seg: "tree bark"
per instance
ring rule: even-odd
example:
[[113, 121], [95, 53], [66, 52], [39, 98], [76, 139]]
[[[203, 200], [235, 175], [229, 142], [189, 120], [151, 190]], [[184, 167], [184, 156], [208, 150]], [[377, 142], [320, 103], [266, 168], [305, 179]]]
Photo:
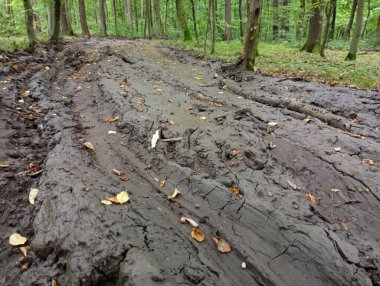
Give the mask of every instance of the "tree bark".
[[239, 8], [238, 6], [239, 12], [239, 22], [240, 34], [240, 38], [242, 42], [244, 35], [243, 26], [242, 11], [242, 0], [239, 0]]
[[118, 29], [117, 16], [116, 1], [117, 0], [112, 0], [112, 8], [114, 21], [115, 31], [116, 36], [118, 33]]
[[196, 16], [195, 5], [194, 0], [190, 0], [191, 4], [192, 12], [193, 24], [195, 36], [196, 40], [198, 41], [199, 36], [198, 34], [197, 25]]
[[164, 33], [164, 31], [161, 18], [160, 1], [161, 0], [153, 0], [153, 7], [155, 19], [156, 26], [160, 35], [163, 35]]
[[28, 38], [29, 42], [29, 46], [32, 48], [34, 48], [35, 44], [37, 43], [37, 39], [35, 34], [33, 22], [33, 13], [32, 6], [30, 2], [30, 0], [23, 0], [23, 2], [25, 13], [25, 21]]
[[357, 9], [357, 13], [356, 17], [355, 28], [350, 47], [348, 55], [347, 54], [346, 60], [356, 60], [358, 47], [362, 27], [364, 12], [364, 8], [365, 0], [358, 0]]
[[225, 0], [225, 16], [226, 26], [225, 33], [226, 41], [228, 42], [232, 40], [231, 20], [231, 0]]
[[216, 0], [211, 0], [211, 8], [212, 16], [211, 14], [212, 26], [211, 24], [212, 30], [212, 38], [211, 53], [212, 55], [215, 51], [216, 33]]
[[289, 17], [287, 12], [289, 1], [290, 0], [282, 0], [282, 12], [280, 16], [280, 30], [285, 32], [280, 34], [281, 38], [282, 38], [286, 39], [289, 32]]
[[51, 42], [56, 42], [59, 40], [60, 32], [60, 13], [61, 1], [59, 0], [54, 0], [53, 26], [51, 27], [53, 28], [52, 33], [50, 39]]
[[330, 0], [330, 1], [327, 8], [326, 22], [323, 39], [321, 47], [320, 54], [323, 57], [325, 57], [324, 51], [329, 37], [330, 28], [331, 24], [331, 19], [333, 12], [334, 6], [336, 6], [336, 0]]
[[364, 38], [365, 33], [367, 26], [368, 23], [368, 19], [370, 19], [371, 9], [371, 0], [367, 0], [367, 14], [364, 24], [364, 28], [363, 26], [361, 37]]
[[188, 28], [186, 14], [183, 5], [183, 1], [181, 0], [176, 0], [176, 9], [177, 19], [181, 30], [182, 30], [184, 37], [184, 41], [191, 41], [192, 39], [190, 29]]
[[[33, 15], [35, 23], [36, 23], [35, 31], [38, 33], [42, 31], [41, 24], [41, 17], [36, 13], [33, 14]], [[33, 3], [33, 5], [37, 6], [37, 0], [34, 0]]]
[[62, 1], [61, 4], [60, 12], [60, 16], [62, 32], [64, 34], [72, 36], [74, 35], [74, 33], [71, 26], [70, 20], [68, 15], [67, 10], [65, 3], [65, 1]]
[[132, 13], [131, 4], [131, 0], [124, 0], [125, 12], [126, 21], [127, 27], [129, 27], [133, 28], [132, 21]]
[[91, 36], [90, 33], [87, 23], [86, 12], [85, 4], [84, 0], [79, 0], [79, 15], [82, 32], [82, 36], [88, 38]]
[[[151, 6], [151, 0], [146, 0], [145, 13], [145, 29], [146, 31], [146, 28], [148, 33], [147, 38], [151, 39], [152, 35], [152, 23]], [[146, 35], [146, 32], [145, 33]]]
[[308, 35], [306, 43], [302, 49], [300, 50], [304, 50], [307, 52], [311, 53], [320, 51], [321, 43], [322, 22], [323, 18], [323, 5], [322, 0], [312, 0], [312, 6], [311, 13], [312, 13], [309, 20], [309, 26]]
[[377, 22], [376, 37], [376, 44], [374, 45], [379, 46], [380, 46], [380, 14], [379, 14]]
[[334, 39], [335, 33], [336, 16], [337, 14], [337, 1], [335, 1], [337, 0], [333, 1], [334, 5], [332, 13], [332, 17], [330, 33], [329, 32], [329, 37], [331, 40]]
[[278, 22], [279, 19], [278, 8], [279, 5], [278, 0], [273, 0], [272, 4], [273, 10], [273, 17], [272, 22], [273, 20], [272, 27], [272, 32], [273, 40], [277, 40], [278, 38], [279, 23]]
[[345, 29], [343, 34], [343, 38], [347, 40], [348, 39], [350, 38], [350, 34], [352, 27], [355, 15], [356, 9], [358, 4], [358, 0], [353, 0], [352, 7], [351, 5], [351, 10], [350, 14], [349, 21], [346, 28]]
[[107, 26], [105, 10], [105, 0], [99, 0], [99, 11], [101, 26], [101, 36], [107, 36]]
[[262, 0], [251, 0], [249, 7], [249, 15], [247, 29], [242, 57], [242, 62], [243, 66], [249, 70], [254, 70], [256, 55], [257, 57], [257, 49], [259, 40], [260, 32], [260, 23], [262, 4]]

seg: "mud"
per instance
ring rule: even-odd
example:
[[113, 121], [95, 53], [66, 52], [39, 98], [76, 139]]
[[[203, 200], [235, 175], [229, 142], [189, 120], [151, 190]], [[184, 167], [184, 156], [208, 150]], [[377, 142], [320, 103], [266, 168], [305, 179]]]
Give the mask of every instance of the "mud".
[[[55, 49], [42, 48], [34, 54], [10, 54], [2, 59], [0, 94], [0, 163], [10, 164], [9, 168], [0, 169], [1, 200], [0, 285], [50, 285], [53, 278], [61, 285], [348, 285], [380, 285], [380, 207], [380, 93], [270, 77], [239, 71], [225, 72], [221, 63], [204, 61], [158, 44], [141, 40], [93, 39], [89, 41], [66, 44]], [[15, 231], [29, 238], [28, 268], [23, 270], [16, 263], [21, 255], [19, 249], [9, 245], [8, 238]], [[201, 244], [191, 237], [191, 226], [178, 221], [182, 215], [195, 219], [207, 237]], [[103, 206], [100, 201], [124, 190], [128, 190], [130, 202], [124, 205]], [[219, 253], [212, 236], [221, 236], [231, 244], [232, 253]], [[28, 203], [28, 192], [31, 187], [40, 189], [34, 206]], [[30, 162], [37, 164], [42, 172], [31, 177], [27, 174]], [[158, 129], [161, 137], [155, 149], [151, 149], [151, 138]], [[114, 167], [124, 172], [129, 181], [123, 181], [113, 173]], [[175, 200], [168, 200], [175, 187], [182, 192]], [[319, 200], [316, 204], [304, 198], [309, 193]], [[96, 150], [88, 150], [83, 144], [89, 140]], [[119, 120], [111, 124], [105, 120], [119, 115]], [[26, 90], [30, 91], [29, 97], [20, 96]], [[237, 188], [241, 194], [232, 193], [230, 188]], [[26, 118], [33, 113], [33, 121]], [[164, 179], [165, 187], [158, 185]], [[243, 260], [248, 267], [242, 269]]]

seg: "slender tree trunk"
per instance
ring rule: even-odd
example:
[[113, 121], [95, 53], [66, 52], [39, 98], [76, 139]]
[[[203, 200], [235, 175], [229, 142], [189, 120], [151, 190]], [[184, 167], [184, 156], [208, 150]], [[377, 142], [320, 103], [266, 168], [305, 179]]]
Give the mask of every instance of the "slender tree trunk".
[[99, 0], [99, 11], [101, 26], [101, 36], [107, 36], [107, 26], [105, 10], [105, 0]]
[[278, 40], [279, 36], [278, 29], [279, 31], [279, 25], [278, 21], [279, 21], [278, 7], [279, 5], [278, 0], [273, 0], [272, 4], [273, 10], [273, 17], [272, 22], [273, 20], [272, 26], [272, 30], [273, 40]]
[[52, 1], [48, 1], [47, 4], [47, 33], [50, 37], [52, 35], [54, 27], [54, 2]]
[[289, 17], [287, 12], [289, 1], [290, 0], [282, 0], [282, 12], [280, 18], [280, 23], [281, 31], [283, 31], [284, 32], [280, 34], [281, 38], [282, 38], [286, 39], [289, 32]]
[[164, 31], [161, 18], [160, 1], [161, 0], [153, 0], [153, 7], [154, 15], [156, 26], [160, 35], [163, 35], [164, 33]]
[[328, 4], [327, 9], [326, 22], [324, 32], [323, 39], [321, 47], [320, 54], [323, 57], [325, 57], [324, 51], [329, 37], [330, 28], [331, 24], [331, 19], [334, 7], [336, 4], [333, 3], [337, 0], [330, 0], [330, 1]]
[[90, 33], [87, 23], [86, 13], [85, 2], [84, 0], [79, 0], [79, 13], [80, 23], [82, 31], [82, 36], [86, 37], [84, 38], [88, 38], [91, 36]]
[[358, 4], [358, 0], [353, 0], [352, 7], [351, 5], [351, 10], [350, 14], [349, 21], [346, 28], [345, 29], [343, 34], [343, 38], [347, 40], [348, 39], [350, 38], [350, 34], [352, 27], [355, 15], [356, 9]]
[[118, 29], [117, 16], [116, 1], [117, 0], [112, 0], [112, 7], [114, 22], [115, 30], [115, 34], [118, 35]]
[[380, 13], [377, 20], [376, 38], [376, 44], [375, 44], [376, 46], [380, 46]]
[[212, 55], [215, 51], [216, 33], [216, 0], [211, 0], [211, 4], [212, 20], [212, 38], [211, 53]]
[[198, 37], [197, 24], [196, 18], [195, 5], [194, 0], [190, 0], [191, 4], [192, 12], [193, 24], [195, 36], [195, 37], [198, 42], [199, 35]]
[[[42, 31], [41, 24], [41, 18], [37, 13], [33, 13], [34, 21], [36, 25], [35, 30], [38, 34], [39, 33]], [[33, 3], [34, 6], [37, 6], [37, 0], [34, 0]]]
[[243, 27], [242, 10], [242, 0], [239, 0], [239, 8], [238, 6], [239, 12], [239, 26], [240, 38], [242, 42], [244, 35]]
[[361, 32], [363, 20], [364, 12], [364, 8], [365, 0], [358, 0], [357, 9], [357, 13], [356, 17], [355, 28], [350, 47], [349, 52], [346, 58], [346, 60], [356, 60], [358, 47]]
[[145, 19], [145, 23], [147, 30], [148, 34], [147, 36], [150, 40], [152, 36], [152, 27], [151, 22], [152, 24], [151, 5], [151, 0], [146, 0], [146, 4]]
[[59, 40], [60, 32], [60, 10], [61, 4], [60, 0], [54, 0], [54, 12], [53, 17], [54, 15], [53, 28], [52, 33], [50, 39], [51, 42], [56, 42]]
[[332, 16], [331, 27], [329, 35], [329, 37], [331, 40], [334, 39], [335, 33], [336, 18], [337, 12], [337, 2], [336, 0], [331, 2], [335, 5], [334, 6], [332, 12]]
[[32, 48], [34, 48], [35, 44], [37, 43], [37, 39], [35, 34], [33, 22], [33, 13], [32, 6], [30, 2], [30, 0], [23, 0], [23, 2], [25, 13], [25, 21], [28, 38], [29, 42], [29, 46]]
[[188, 28], [186, 14], [183, 5], [183, 1], [181, 0], [176, 0], [176, 8], [177, 20], [182, 31], [184, 35], [184, 41], [191, 41], [192, 39], [190, 29]]
[[367, 5], [368, 3], [367, 10], [367, 15], [365, 20], [364, 25], [361, 36], [363, 39], [364, 37], [367, 26], [368, 22], [368, 20], [370, 17], [371, 9], [370, 5], [371, 1], [369, 0], [367, 0]]
[[251, 0], [249, 11], [249, 15], [247, 29], [242, 57], [242, 65], [249, 70], [254, 70], [256, 55], [257, 57], [257, 49], [259, 40], [260, 32], [260, 21], [262, 10], [261, 12], [262, 6], [262, 0]]
[[231, 0], [225, 0], [225, 14], [226, 28], [225, 33], [226, 41], [228, 42], [232, 40], [231, 20]]
[[133, 28], [132, 21], [132, 17], [131, 4], [131, 0], [124, 0], [125, 12], [126, 21], [127, 27], [129, 27]]
[[207, 46], [208, 34], [210, 30], [211, 24], [211, 1], [213, 0], [208, 0], [208, 6], [207, 23], [205, 33], [204, 49], [204, 53], [206, 56], [207, 52]]
[[305, 1], [307, 0], [300, 0], [300, 7], [301, 11], [298, 17], [296, 32], [296, 38], [299, 42], [301, 40], [304, 34], [305, 18], [306, 11], [305, 10], [306, 3]]
[[61, 4], [60, 18], [61, 22], [62, 33], [68, 35], [73, 36], [74, 34], [71, 25], [70, 20], [68, 16], [66, 5], [64, 1], [62, 1]]
[[309, 53], [318, 52], [320, 51], [321, 43], [322, 22], [323, 20], [323, 5], [322, 0], [312, 0], [312, 7], [311, 14], [309, 22], [309, 26], [308, 35], [306, 43], [302, 49]]

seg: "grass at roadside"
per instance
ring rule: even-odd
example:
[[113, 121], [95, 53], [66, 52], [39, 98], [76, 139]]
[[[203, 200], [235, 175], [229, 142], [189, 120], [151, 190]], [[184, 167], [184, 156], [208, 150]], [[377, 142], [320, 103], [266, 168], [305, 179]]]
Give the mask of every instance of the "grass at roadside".
[[[345, 61], [347, 50], [326, 50], [326, 58], [323, 58], [318, 55], [299, 51], [299, 49], [291, 47], [285, 44], [279, 44], [259, 43], [259, 52], [260, 56], [257, 59], [257, 71], [268, 75], [284, 77], [301, 77], [314, 81], [326, 83], [332, 85], [340, 85], [368, 89], [380, 89], [380, 52], [359, 53], [357, 61]], [[233, 41], [229, 43], [221, 42], [216, 43], [215, 51], [215, 55], [208, 55], [212, 58], [217, 58], [228, 61], [234, 61], [240, 54], [242, 50], [242, 44], [238, 41]], [[196, 54], [204, 54], [203, 46], [197, 46], [196, 43], [188, 43], [170, 40], [164, 40], [164, 44], [177, 46]]]

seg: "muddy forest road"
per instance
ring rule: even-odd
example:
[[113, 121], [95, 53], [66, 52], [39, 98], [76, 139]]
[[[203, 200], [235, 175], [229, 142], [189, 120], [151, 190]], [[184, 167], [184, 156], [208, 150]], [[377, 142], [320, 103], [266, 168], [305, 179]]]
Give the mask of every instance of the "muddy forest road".
[[[0, 168], [0, 285], [51, 285], [53, 279], [60, 285], [297, 285], [380, 285], [380, 94], [287, 79], [272, 78], [241, 71], [227, 72], [219, 62], [206, 62], [151, 42], [102, 39], [93, 39], [52, 48], [42, 48], [34, 54], [3, 54], [0, 78], [0, 163], [10, 165]], [[8, 244], [10, 235], [16, 232], [28, 238], [29, 251], [24, 259], [18, 247]], [[193, 218], [206, 237], [202, 243], [191, 237], [192, 225], [180, 223], [181, 216]], [[127, 190], [131, 201], [121, 205], [103, 205], [101, 201]], [[232, 252], [220, 253], [212, 237], [224, 238], [231, 246]], [[39, 189], [34, 205], [29, 203], [28, 195], [31, 188]], [[41, 172], [29, 176], [29, 164], [36, 164]], [[152, 137], [158, 129], [160, 137], [155, 148], [151, 146]], [[176, 187], [182, 193], [174, 199], [168, 199]], [[84, 146], [85, 141], [93, 143], [93, 151]], [[115, 175], [113, 168], [122, 171], [122, 176]]]

